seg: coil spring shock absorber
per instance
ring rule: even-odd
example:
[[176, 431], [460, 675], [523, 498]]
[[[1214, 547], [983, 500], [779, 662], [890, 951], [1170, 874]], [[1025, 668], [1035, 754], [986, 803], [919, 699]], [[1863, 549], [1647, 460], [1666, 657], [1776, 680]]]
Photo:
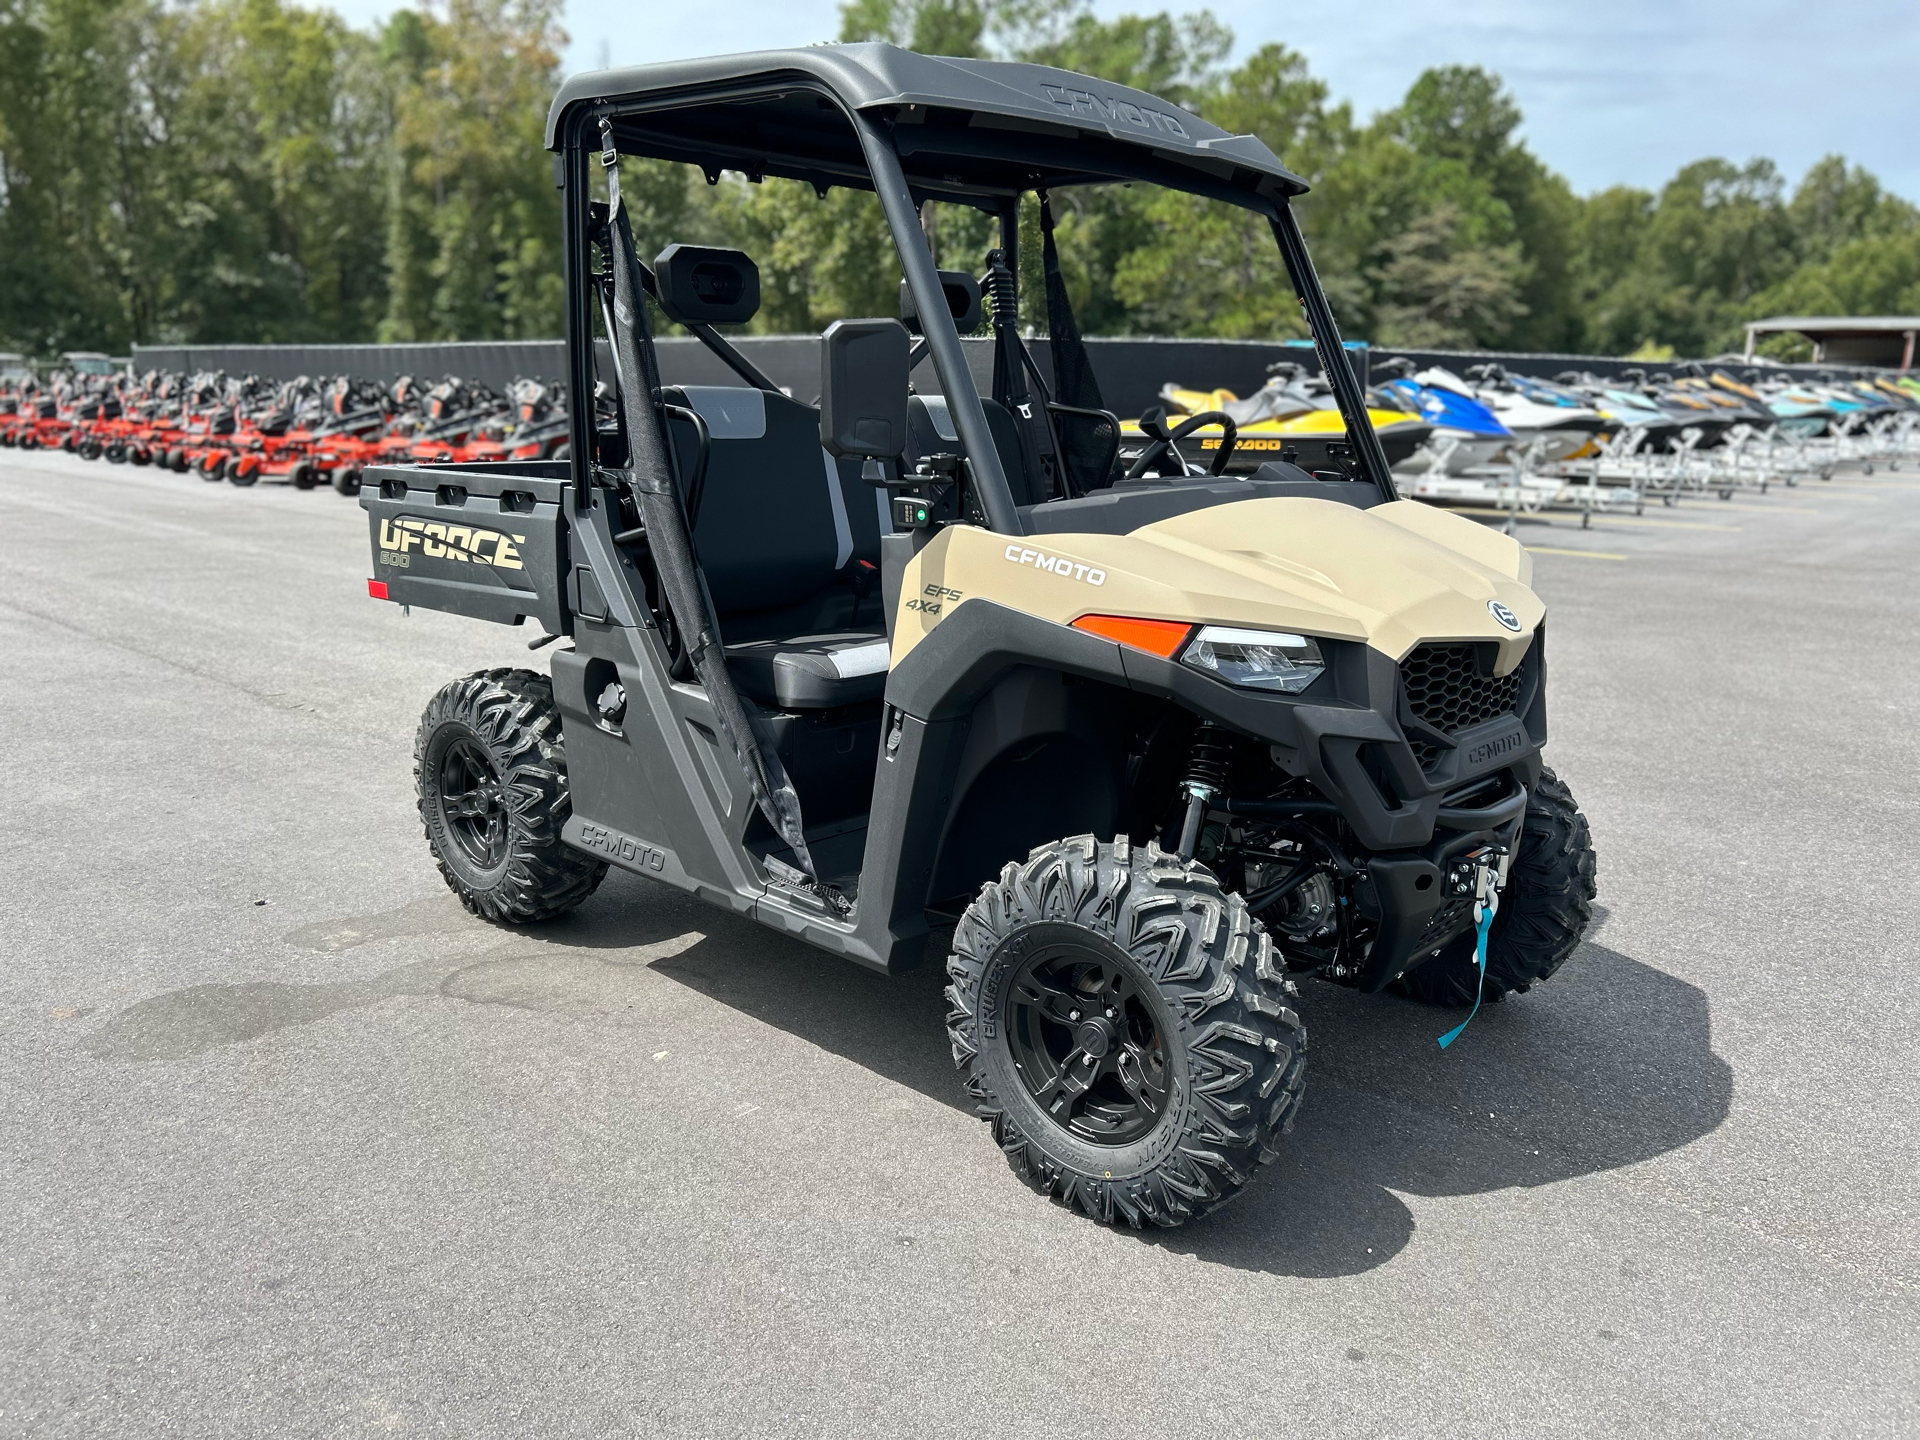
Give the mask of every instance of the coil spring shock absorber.
[[1187, 805], [1177, 852], [1184, 862], [1194, 858], [1209, 801], [1224, 792], [1231, 755], [1230, 738], [1225, 731], [1208, 722], [1202, 722], [1194, 735], [1186, 775], [1180, 786]]
[[987, 298], [992, 310], [992, 318], [995, 325], [1016, 325], [1018, 318], [1016, 279], [1007, 263], [1004, 251], [996, 249], [989, 252], [987, 258]]

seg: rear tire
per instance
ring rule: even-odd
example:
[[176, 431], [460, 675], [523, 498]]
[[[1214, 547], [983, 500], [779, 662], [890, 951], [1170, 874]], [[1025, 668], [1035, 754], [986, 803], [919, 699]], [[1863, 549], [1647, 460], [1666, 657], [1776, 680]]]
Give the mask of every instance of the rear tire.
[[1553, 975], [1579, 942], [1591, 918], [1591, 905], [1596, 895], [1596, 863], [1588, 824], [1568, 789], [1550, 769], [1544, 769], [1528, 803], [1519, 850], [1510, 867], [1508, 883], [1489, 931], [1484, 993], [1475, 960], [1476, 938], [1471, 929], [1449, 942], [1440, 955], [1403, 975], [1395, 987], [1428, 1004], [1470, 1007], [1479, 993], [1485, 1003], [1495, 1003]]
[[347, 497], [357, 496], [360, 489], [360, 481], [358, 475], [348, 468], [343, 466], [332, 473], [331, 483], [336, 492]]
[[1259, 1165], [1273, 1160], [1303, 1096], [1306, 1040], [1282, 959], [1238, 895], [1225, 895], [1210, 872], [1148, 845], [1137, 850], [1124, 837], [1109, 846], [1084, 835], [1038, 848], [983, 889], [959, 922], [949, 963], [949, 1037], [967, 1089], [1015, 1173], [1035, 1190], [1102, 1223], [1171, 1227], [1202, 1215], [1239, 1192]]
[[606, 874], [607, 864], [563, 845], [559, 835], [572, 811], [559, 714], [548, 677], [515, 668], [477, 673], [443, 687], [426, 706], [415, 746], [415, 772], [421, 818], [442, 877], [472, 913], [496, 923], [526, 924], [548, 919], [576, 906], [591, 895]]

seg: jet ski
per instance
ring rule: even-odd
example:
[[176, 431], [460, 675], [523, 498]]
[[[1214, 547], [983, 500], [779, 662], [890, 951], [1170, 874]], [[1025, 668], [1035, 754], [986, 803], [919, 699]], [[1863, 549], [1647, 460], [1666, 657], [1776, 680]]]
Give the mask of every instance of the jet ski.
[[[1585, 454], [1620, 428], [1618, 423], [1601, 415], [1570, 389], [1528, 377], [1510, 375], [1501, 365], [1491, 363], [1467, 369], [1465, 378], [1474, 385], [1472, 392], [1538, 461], [1552, 463]], [[1444, 371], [1429, 371], [1434, 383], [1445, 384]]]
[[1388, 401], [1400, 404], [1434, 428], [1427, 443], [1393, 468], [1408, 475], [1453, 474], [1494, 461], [1514, 442], [1514, 434], [1476, 397], [1467, 382], [1438, 367], [1415, 374], [1413, 363], [1401, 357], [1383, 363], [1378, 369], [1394, 376], [1377, 388]]
[[1719, 371], [1710, 373], [1698, 362], [1683, 366], [1669, 388], [1672, 393], [1707, 405], [1730, 421], [1729, 437], [1738, 432], [1738, 427], [1745, 426], [1748, 433], [1776, 428], [1778, 420], [1754, 391]]
[[1752, 382], [1754, 376], [1750, 371], [1746, 380], [1740, 380], [1720, 369], [1708, 372], [1702, 367], [1695, 367], [1705, 385], [1718, 393], [1734, 396], [1742, 402], [1743, 412], [1760, 425], [1777, 425], [1778, 418], [1768, 406], [1765, 398]]
[[1704, 450], [1716, 447], [1725, 442], [1735, 427], [1742, 423], [1737, 403], [1730, 398], [1723, 401], [1708, 390], [1692, 389], [1669, 372], [1659, 372], [1649, 377], [1637, 372], [1628, 372], [1645, 395], [1667, 413], [1681, 422], [1683, 435], [1689, 430], [1696, 432], [1693, 448]]
[[1583, 397], [1591, 408], [1619, 427], [1614, 436], [1628, 452], [1664, 453], [1674, 447], [1685, 427], [1683, 423], [1641, 391], [1598, 378], [1591, 373], [1569, 371], [1555, 376], [1555, 383], [1570, 388]]
[[1768, 391], [1765, 396], [1766, 407], [1776, 416], [1782, 431], [1805, 438], [1816, 438], [1832, 434], [1844, 415], [1854, 413], [1858, 407], [1843, 399], [1839, 399], [1813, 386], [1791, 381]]
[[[1329, 447], [1347, 444], [1346, 424], [1323, 377], [1305, 375], [1303, 367], [1288, 361], [1269, 367], [1269, 379], [1261, 389], [1243, 400], [1226, 388], [1199, 392], [1168, 382], [1158, 394], [1168, 416], [1191, 416], [1218, 410], [1236, 425], [1236, 442], [1225, 473], [1249, 473], [1265, 462], [1284, 459], [1310, 470], [1340, 470], [1339, 455]], [[1368, 415], [1391, 466], [1400, 463], [1428, 441], [1434, 427], [1399, 405], [1376, 405], [1370, 400]], [[1150, 440], [1139, 421], [1122, 423], [1121, 460], [1129, 464]], [[1224, 427], [1208, 426], [1194, 432], [1187, 444], [1196, 447], [1203, 461], [1209, 461], [1224, 441]]]
[[1920, 414], [1920, 386], [1905, 377], [1892, 378], [1881, 376], [1873, 379], [1870, 383], [1877, 393], [1889, 401], [1896, 412], [1905, 416]]

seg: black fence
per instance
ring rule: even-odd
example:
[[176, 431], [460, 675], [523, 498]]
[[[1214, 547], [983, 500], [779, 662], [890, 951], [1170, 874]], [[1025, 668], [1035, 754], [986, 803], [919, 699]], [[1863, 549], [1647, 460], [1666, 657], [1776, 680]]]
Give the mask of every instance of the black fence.
[[[133, 368], [256, 374], [279, 379], [348, 373], [386, 381], [409, 374], [428, 380], [454, 374], [502, 389], [518, 375], [557, 379], [565, 374], [564, 343], [557, 340], [374, 345], [134, 346]], [[1109, 409], [1133, 417], [1154, 405], [1160, 388], [1169, 382], [1197, 390], [1227, 389], [1244, 397], [1261, 387], [1273, 365], [1290, 361], [1317, 373], [1315, 351], [1303, 342], [1199, 339], [1090, 338], [1086, 344]], [[1567, 371], [1586, 371], [1609, 378], [1633, 367], [1654, 373], [1680, 363], [1562, 354], [1376, 349], [1360, 346], [1349, 354], [1363, 381], [1387, 360], [1404, 357], [1420, 368], [1438, 365], [1459, 373], [1476, 364], [1497, 363], [1514, 373], [1549, 378]], [[820, 341], [818, 336], [738, 336], [734, 342], [765, 374], [797, 398], [811, 402], [818, 396]], [[674, 336], [658, 341], [663, 379], [670, 384], [738, 384], [737, 377], [696, 339]], [[976, 383], [985, 391], [991, 380], [991, 342], [970, 338], [965, 344]], [[922, 393], [939, 393], [939, 380], [927, 362], [913, 376]], [[1029, 342], [1043, 373], [1052, 374], [1048, 341]], [[1835, 366], [1781, 366], [1809, 376], [1833, 373]]]
[[562, 341], [502, 341], [404, 344], [318, 344], [314, 345], [132, 346], [132, 367], [137, 374], [150, 369], [182, 372], [223, 371], [231, 375], [255, 375], [284, 380], [301, 377], [346, 374], [388, 381], [407, 375], [438, 378], [449, 373], [501, 388], [519, 376], [561, 377], [565, 370], [565, 347]]

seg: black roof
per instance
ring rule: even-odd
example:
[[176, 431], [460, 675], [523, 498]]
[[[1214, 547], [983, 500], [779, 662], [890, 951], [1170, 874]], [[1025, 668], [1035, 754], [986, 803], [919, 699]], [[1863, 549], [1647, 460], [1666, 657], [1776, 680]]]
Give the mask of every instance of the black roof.
[[553, 101], [547, 125], [547, 148], [558, 148], [566, 115], [578, 106], [608, 107], [622, 152], [695, 163], [714, 175], [721, 169], [786, 176], [814, 184], [868, 187], [866, 165], [840, 109], [890, 112], [908, 179], [922, 193], [978, 202], [1017, 191], [1113, 180], [1143, 180], [1244, 202], [1257, 196], [1272, 202], [1308, 188], [1257, 137], [1232, 135], [1162, 98], [1067, 71], [1032, 64], [927, 56], [878, 42], [766, 51], [584, 73], [568, 78]]

